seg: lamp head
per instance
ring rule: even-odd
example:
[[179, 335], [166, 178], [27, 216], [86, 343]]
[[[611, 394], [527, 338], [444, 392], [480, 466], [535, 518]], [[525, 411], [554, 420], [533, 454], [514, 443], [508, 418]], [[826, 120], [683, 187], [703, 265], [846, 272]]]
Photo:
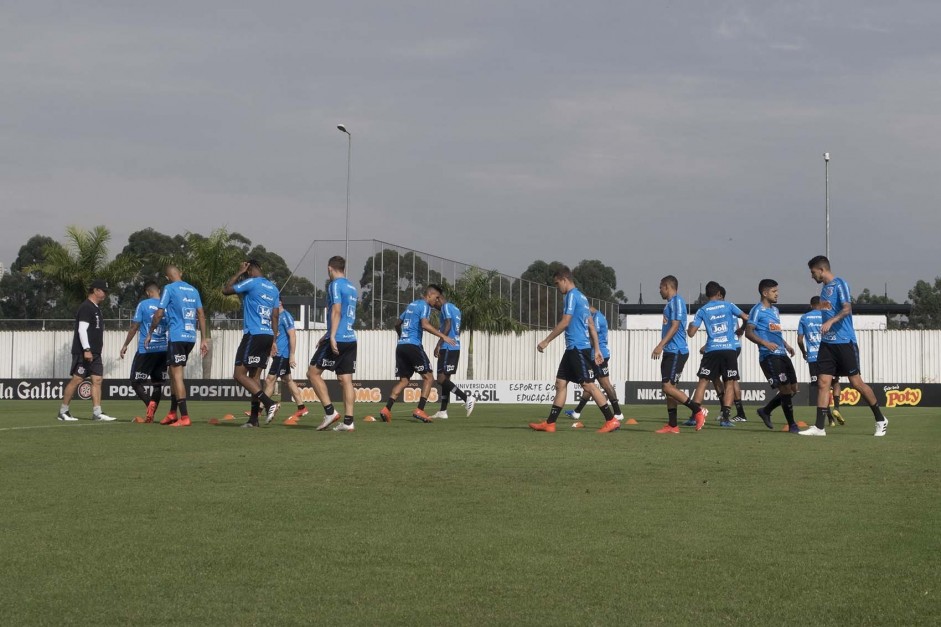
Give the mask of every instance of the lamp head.
[[338, 130], [349, 135], [350, 134], [349, 132], [344, 125], [341, 124], [337, 126]]
[[830, 155], [829, 152], [826, 152], [822, 155], [824, 156], [824, 159], [827, 163], [830, 159]]

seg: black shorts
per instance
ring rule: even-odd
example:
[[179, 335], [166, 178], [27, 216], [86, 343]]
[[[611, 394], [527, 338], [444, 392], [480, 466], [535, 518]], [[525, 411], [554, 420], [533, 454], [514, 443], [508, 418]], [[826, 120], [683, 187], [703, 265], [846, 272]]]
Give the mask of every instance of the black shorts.
[[700, 368], [698, 372], [698, 378], [702, 379], [713, 380], [720, 378], [726, 381], [733, 380], [740, 380], [737, 361], [737, 356], [735, 350], [718, 350], [705, 353], [702, 358]]
[[243, 366], [249, 369], [265, 368], [269, 359], [273, 342], [274, 340], [273, 335], [253, 335], [245, 332], [238, 348], [235, 360], [235, 366]]
[[592, 349], [566, 349], [560, 362], [556, 377], [563, 380], [581, 384], [590, 383], [594, 383], [595, 377], [594, 362], [592, 358]]
[[89, 361], [84, 359], [83, 354], [73, 355], [72, 363], [70, 371], [70, 376], [79, 376], [86, 378], [93, 376], [103, 376], [103, 363], [100, 354], [93, 354], [93, 358]]
[[760, 366], [770, 386], [775, 389], [782, 385], [790, 385], [797, 384], [797, 379], [795, 369], [790, 358], [783, 355], [769, 355], [760, 361]]
[[601, 365], [596, 365], [592, 359], [592, 361], [595, 379], [608, 378], [609, 376], [609, 360], [605, 358]]
[[428, 358], [422, 346], [411, 344], [398, 344], [396, 348], [396, 363], [395, 376], [398, 378], [409, 378], [415, 373], [422, 374], [431, 372], [431, 366]]
[[271, 365], [268, 372], [268, 376], [273, 376], [277, 378], [281, 378], [291, 374], [290, 357], [274, 356], [271, 361]]
[[311, 360], [310, 365], [314, 366], [322, 370], [329, 370], [338, 375], [355, 374], [357, 355], [357, 342], [337, 342], [338, 354], [333, 354], [329, 341], [325, 341], [318, 348]]
[[196, 343], [192, 342], [170, 342], [168, 346], [167, 357], [167, 363], [168, 367], [183, 366], [187, 365], [188, 357]]
[[131, 369], [130, 377], [131, 381], [140, 381], [149, 380], [161, 382], [167, 379], [167, 352], [155, 352], [153, 353], [137, 353], [134, 358]]
[[830, 375], [835, 377], [844, 376], [855, 376], [860, 374], [859, 364], [858, 347], [857, 343], [845, 343], [841, 344], [821, 343], [819, 349], [817, 362], [818, 366], [818, 375]]
[[439, 351], [439, 355], [436, 370], [437, 374], [441, 374], [452, 375], [456, 373], [460, 355], [460, 350], [452, 350], [442, 346]]
[[661, 362], [661, 373], [662, 383], [671, 383], [675, 385], [679, 380], [689, 356], [688, 353], [663, 352]]

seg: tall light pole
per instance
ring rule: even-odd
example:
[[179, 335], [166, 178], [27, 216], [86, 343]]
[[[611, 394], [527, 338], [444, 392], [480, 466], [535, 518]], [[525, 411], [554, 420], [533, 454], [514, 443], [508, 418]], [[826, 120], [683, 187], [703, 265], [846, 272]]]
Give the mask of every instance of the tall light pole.
[[348, 157], [347, 180], [346, 207], [346, 221], [345, 244], [345, 258], [348, 264], [349, 260], [349, 236], [350, 214], [350, 183], [351, 161], [351, 134], [343, 124], [336, 126], [340, 132], [347, 134], [348, 138]]
[[828, 171], [830, 157], [829, 152], [825, 152], [823, 155], [825, 162], [825, 201], [826, 231], [825, 254], [829, 260], [830, 254], [830, 214], [829, 191], [829, 169]]

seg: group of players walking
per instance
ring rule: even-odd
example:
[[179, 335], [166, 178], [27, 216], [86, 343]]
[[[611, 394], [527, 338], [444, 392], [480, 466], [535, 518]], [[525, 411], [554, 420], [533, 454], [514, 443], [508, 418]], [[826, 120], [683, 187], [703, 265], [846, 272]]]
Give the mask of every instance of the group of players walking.
[[[791, 358], [796, 352], [783, 338], [778, 302], [778, 283], [768, 278], [757, 286], [761, 299], [747, 314], [725, 299], [725, 289], [713, 280], [706, 284], [706, 301], [687, 325], [687, 305], [678, 293], [678, 280], [670, 274], [660, 281], [659, 292], [666, 303], [660, 340], [651, 356], [661, 361], [662, 388], [667, 400], [668, 423], [655, 433], [679, 434], [677, 408], [682, 403], [692, 414], [684, 424], [702, 430], [709, 412], [702, 405], [708, 385], [714, 384], [722, 400], [718, 426], [732, 427], [734, 422], [747, 420], [741, 403], [738, 362], [742, 334], [759, 347], [759, 365], [776, 395], [756, 413], [770, 430], [774, 409], [781, 407], [790, 433], [825, 437], [827, 424], [844, 423], [839, 411], [839, 377], [846, 376], [870, 406], [876, 422], [875, 436], [885, 436], [888, 423], [871, 389], [860, 376], [849, 286], [833, 274], [827, 258], [819, 255], [807, 262], [812, 278], [824, 287], [798, 325], [798, 343], [818, 389], [816, 424], [801, 431], [794, 419], [793, 398], [799, 387]], [[153, 422], [162, 397], [162, 384], [169, 377], [171, 392], [170, 410], [159, 424], [182, 428], [190, 425], [183, 371], [196, 342], [197, 324], [201, 335], [200, 354], [208, 353], [205, 317], [199, 291], [183, 280], [179, 267], [170, 265], [165, 272], [170, 283], [161, 292], [154, 282], [145, 287], [147, 298], [139, 304], [121, 351], [122, 359], [135, 335], [139, 341], [131, 372], [132, 387], [147, 409], [142, 422]], [[234, 379], [252, 395], [245, 429], [258, 427], [262, 413], [269, 424], [281, 407], [271, 397], [278, 378], [288, 387], [298, 407], [285, 424], [294, 424], [308, 413], [290, 371], [295, 367], [296, 336], [293, 316], [284, 309], [277, 286], [263, 276], [260, 262], [243, 261], [221, 291], [242, 298], [244, 333], [235, 357]], [[477, 400], [452, 382], [460, 356], [461, 312], [436, 284], [427, 286], [421, 297], [408, 305], [397, 320], [396, 383], [380, 414], [382, 421], [392, 421], [392, 407], [415, 373], [422, 377], [421, 398], [411, 416], [423, 422], [446, 418], [452, 391], [470, 416]], [[564, 297], [562, 318], [536, 348], [541, 353], [558, 336], [564, 334], [566, 345], [556, 376], [556, 393], [547, 419], [529, 424], [533, 430], [553, 433], [566, 401], [568, 382], [582, 385], [580, 405], [566, 414], [577, 419], [591, 398], [604, 416], [601, 434], [618, 430], [624, 418], [609, 373], [608, 324], [576, 286], [571, 270], [563, 266], [552, 279]], [[357, 346], [355, 330], [357, 290], [345, 276], [346, 259], [337, 255], [328, 261], [327, 330], [319, 341], [308, 370], [308, 379], [325, 412], [318, 430], [354, 431], [354, 386]], [[115, 420], [101, 411], [103, 323], [99, 306], [108, 293], [107, 283], [95, 281], [77, 313], [71, 375], [57, 419], [72, 421], [69, 402], [83, 379], [91, 377], [94, 420]], [[707, 336], [692, 398], [676, 387], [689, 356], [687, 337], [693, 336], [704, 326]], [[436, 336], [437, 381], [441, 389], [441, 409], [431, 417], [424, 411], [434, 382], [430, 361], [421, 343], [424, 331]], [[333, 406], [323, 372], [334, 371], [342, 389], [344, 415]], [[439, 328], [430, 323], [431, 309], [439, 310]], [[270, 356], [273, 361], [264, 384], [260, 378]]]

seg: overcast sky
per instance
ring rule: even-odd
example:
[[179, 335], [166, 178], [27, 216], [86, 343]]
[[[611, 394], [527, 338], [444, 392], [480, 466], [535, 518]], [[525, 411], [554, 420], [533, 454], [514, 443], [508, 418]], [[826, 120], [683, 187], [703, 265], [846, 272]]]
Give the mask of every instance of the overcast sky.
[[620, 286], [635, 303], [642, 282], [645, 302], [656, 302], [659, 277], [671, 272], [694, 297], [700, 282], [718, 279], [738, 302], [749, 302], [764, 276], [780, 280], [783, 302], [804, 301], [817, 291], [806, 270], [806, 259], [825, 250], [824, 151], [830, 151], [831, 253], [835, 270], [859, 293], [865, 286], [903, 301], [914, 282], [941, 274], [941, 167], [941, 3], [840, 0], [766, 2], [724, 1], [497, 2], [271, 1], [52, 2], [7, 0], [0, 5], [0, 258], [8, 267], [27, 238], [38, 232], [62, 239], [66, 224], [110, 226], [116, 254], [131, 232], [150, 226], [169, 234], [228, 226], [296, 263], [313, 239], [344, 238], [348, 138], [335, 128], [342, 122], [352, 131], [352, 237], [381, 239], [518, 276], [535, 258], [568, 262], [597, 257], [616, 269]]

